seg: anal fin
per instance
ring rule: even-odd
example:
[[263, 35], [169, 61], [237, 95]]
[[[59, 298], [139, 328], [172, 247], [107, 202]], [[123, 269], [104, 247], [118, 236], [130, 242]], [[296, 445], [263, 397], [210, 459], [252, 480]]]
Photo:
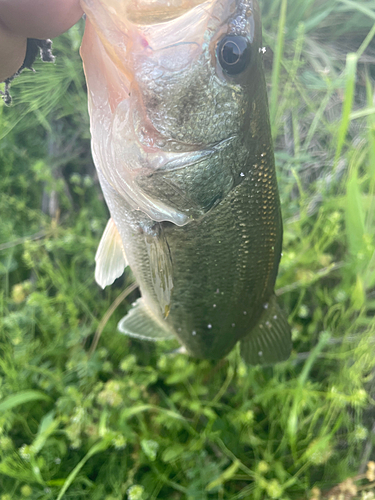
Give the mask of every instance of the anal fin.
[[118, 328], [120, 332], [131, 337], [145, 340], [154, 341], [164, 340], [174, 338], [173, 334], [164, 323], [155, 316], [146, 304], [143, 298], [139, 298], [133, 307], [124, 318], [121, 319], [118, 325]]
[[103, 288], [112, 284], [116, 279], [122, 275], [127, 264], [123, 244], [120, 235], [112, 218], [110, 218], [104, 231], [97, 250], [95, 258], [96, 265], [95, 272], [95, 281]]
[[284, 313], [277, 304], [275, 295], [273, 295], [265, 306], [265, 309], [258, 323], [249, 334], [240, 341], [241, 351], [241, 356], [246, 363], [252, 365], [265, 365], [274, 364], [286, 360], [290, 355], [292, 346], [291, 339], [291, 330]]

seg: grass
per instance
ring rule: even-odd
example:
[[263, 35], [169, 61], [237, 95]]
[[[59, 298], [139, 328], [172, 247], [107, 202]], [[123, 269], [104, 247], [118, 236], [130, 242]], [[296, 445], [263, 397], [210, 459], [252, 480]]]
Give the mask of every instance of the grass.
[[375, 295], [375, 130], [374, 107], [375, 10], [372, 0], [264, 0], [262, 4], [266, 52], [265, 61], [284, 221], [284, 250], [277, 286], [281, 302], [292, 324], [294, 347], [290, 360], [271, 368], [246, 368], [236, 350], [219, 363], [195, 360], [182, 355], [167, 355], [175, 343], [146, 344], [119, 336], [115, 326], [135, 297], [134, 292], [116, 309], [112, 306], [133, 279], [130, 273], [103, 292], [94, 283], [94, 256], [107, 215], [90, 156], [84, 81], [77, 52], [83, 27], [75, 27], [55, 42], [56, 65], [37, 65], [37, 74], [25, 73], [12, 86], [14, 105], [10, 108], [0, 107], [0, 351], [0, 499], [59, 500], [130, 500], [167, 499], [206, 500], [338, 498], [370, 500], [375, 494], [374, 451]]

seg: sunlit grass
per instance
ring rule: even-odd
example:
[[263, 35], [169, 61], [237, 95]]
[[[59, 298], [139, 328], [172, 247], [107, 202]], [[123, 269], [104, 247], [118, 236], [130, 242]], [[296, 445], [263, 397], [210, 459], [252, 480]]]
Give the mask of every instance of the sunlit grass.
[[342, 0], [263, 0], [264, 43], [268, 48], [265, 59], [280, 192], [284, 219], [284, 249], [276, 291], [292, 325], [294, 346], [290, 360], [271, 368], [246, 368], [236, 350], [220, 363], [194, 360], [182, 355], [168, 355], [176, 343], [147, 344], [122, 337], [115, 326], [135, 297], [134, 293], [115, 310], [116, 299], [133, 280], [130, 274], [103, 292], [94, 283], [94, 256], [107, 216], [90, 158], [83, 75], [77, 51], [80, 34], [77, 28], [56, 42], [57, 66], [37, 64], [37, 74], [25, 74], [12, 86], [13, 108], [0, 107], [0, 395], [0, 499], [61, 500], [130, 500], [167, 499], [208, 500], [336, 498], [371, 499], [363, 495], [375, 490], [374, 460], [375, 278], [375, 201], [374, 34], [375, 12], [373, 2]]

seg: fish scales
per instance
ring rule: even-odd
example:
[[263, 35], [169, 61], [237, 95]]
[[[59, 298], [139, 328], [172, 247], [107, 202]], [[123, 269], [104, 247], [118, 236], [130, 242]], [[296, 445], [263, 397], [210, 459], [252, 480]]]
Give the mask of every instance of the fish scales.
[[[282, 223], [270, 129], [266, 89], [262, 63], [261, 24], [258, 3], [250, 0], [212, 0], [204, 2], [175, 1], [166, 15], [164, 2], [109, 0], [86, 0], [82, 3], [89, 17], [82, 52], [88, 85], [93, 154], [104, 195], [110, 211], [113, 231], [104, 234], [119, 234], [119, 238], [107, 242], [108, 256], [97, 253], [97, 269], [105, 269], [99, 282], [104, 287], [118, 276], [108, 263], [112, 255], [121, 256], [129, 264], [140, 287], [142, 297], [118, 325], [121, 332], [132, 336], [154, 340], [176, 336], [190, 354], [198, 358], [221, 359], [240, 341], [242, 357], [250, 364], [277, 362], [287, 358], [290, 352], [290, 330], [283, 312], [279, 309], [273, 292], [281, 253]], [[119, 240], [123, 252], [113, 251]]]

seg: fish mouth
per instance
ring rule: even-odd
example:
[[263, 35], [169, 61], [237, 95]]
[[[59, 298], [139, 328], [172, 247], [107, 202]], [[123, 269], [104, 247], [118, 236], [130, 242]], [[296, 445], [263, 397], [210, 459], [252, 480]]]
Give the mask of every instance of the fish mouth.
[[[124, 18], [133, 23], [140, 25], [147, 25], [163, 23], [174, 19], [183, 15], [195, 7], [202, 4], [210, 5], [218, 0], [127, 0], [99, 0], [103, 8], [114, 18], [120, 19]], [[89, 0], [85, 0], [87, 3]]]
[[130, 21], [139, 24], [155, 24], [169, 21], [184, 14], [195, 6], [208, 2], [204, 0], [159, 0], [155, 2], [151, 0], [137, 0], [135, 3], [134, 0], [127, 0], [125, 3], [126, 15]]

